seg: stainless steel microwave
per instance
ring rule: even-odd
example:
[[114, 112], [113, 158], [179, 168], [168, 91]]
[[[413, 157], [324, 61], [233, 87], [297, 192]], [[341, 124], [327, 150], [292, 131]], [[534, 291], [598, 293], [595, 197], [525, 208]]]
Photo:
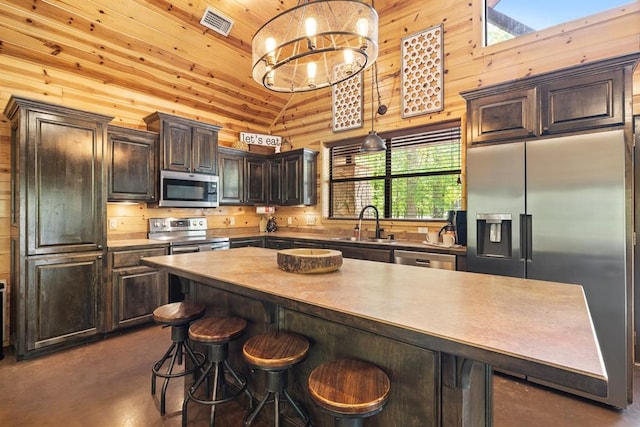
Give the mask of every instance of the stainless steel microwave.
[[163, 207], [190, 207], [213, 208], [218, 207], [219, 202], [218, 191], [218, 176], [203, 174], [162, 170], [160, 173], [160, 196], [158, 206]]

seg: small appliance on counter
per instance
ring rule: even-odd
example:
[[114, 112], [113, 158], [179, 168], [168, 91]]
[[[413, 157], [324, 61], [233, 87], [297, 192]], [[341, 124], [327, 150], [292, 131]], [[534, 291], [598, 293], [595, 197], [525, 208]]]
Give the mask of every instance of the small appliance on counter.
[[271, 216], [267, 222], [266, 229], [267, 232], [273, 232], [277, 231], [277, 224], [273, 216]]
[[439, 230], [439, 235], [447, 233], [453, 233], [455, 236], [455, 241], [456, 245], [467, 246], [467, 215], [465, 210], [449, 210], [447, 213], [447, 224]]

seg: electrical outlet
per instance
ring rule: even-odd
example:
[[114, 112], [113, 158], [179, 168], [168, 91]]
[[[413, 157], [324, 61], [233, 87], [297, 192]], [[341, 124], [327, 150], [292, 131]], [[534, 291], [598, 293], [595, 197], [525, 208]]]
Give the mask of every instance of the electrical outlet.
[[316, 220], [315, 216], [311, 215], [308, 215], [306, 218], [306, 224], [309, 225], [314, 225], [316, 224]]
[[235, 225], [235, 217], [231, 216], [233, 217], [230, 217], [229, 222], [230, 225]]
[[428, 233], [428, 228], [426, 227], [418, 227], [418, 233], [424, 234]]
[[292, 225], [292, 217], [287, 217], [287, 225]]
[[116, 230], [117, 228], [117, 219], [113, 218], [109, 219], [109, 229], [112, 230]]

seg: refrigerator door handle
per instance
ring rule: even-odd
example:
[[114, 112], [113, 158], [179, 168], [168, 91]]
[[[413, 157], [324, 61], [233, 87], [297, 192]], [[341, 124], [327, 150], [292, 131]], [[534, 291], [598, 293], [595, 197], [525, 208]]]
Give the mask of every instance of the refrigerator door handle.
[[532, 215], [522, 214], [520, 216], [520, 244], [521, 260], [532, 261]]

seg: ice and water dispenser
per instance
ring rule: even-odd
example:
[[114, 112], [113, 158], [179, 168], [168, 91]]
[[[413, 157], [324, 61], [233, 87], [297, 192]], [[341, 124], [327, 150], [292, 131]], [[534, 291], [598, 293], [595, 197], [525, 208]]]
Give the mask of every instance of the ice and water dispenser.
[[491, 214], [476, 214], [477, 228], [477, 256], [494, 257], [508, 258], [512, 256], [512, 218], [511, 214], [500, 214], [495, 213]]

